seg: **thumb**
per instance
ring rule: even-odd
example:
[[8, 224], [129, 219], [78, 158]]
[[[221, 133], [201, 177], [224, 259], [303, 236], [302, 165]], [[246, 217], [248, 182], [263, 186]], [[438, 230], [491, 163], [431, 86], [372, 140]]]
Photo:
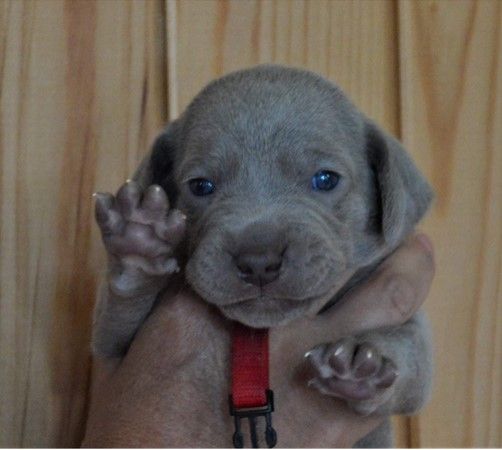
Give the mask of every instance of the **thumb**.
[[205, 351], [210, 352], [216, 346], [228, 341], [229, 322], [221, 316], [214, 306], [209, 305], [190, 289], [186, 288], [175, 292], [166, 292], [135, 337], [127, 356], [135, 358], [140, 357], [149, 359], [157, 358], [157, 362], [164, 361], [167, 365], [180, 364], [188, 358]]
[[341, 327], [348, 333], [359, 332], [372, 329], [403, 324], [418, 310], [425, 300], [431, 285], [435, 270], [434, 259], [432, 245], [428, 237], [423, 234], [417, 234], [407, 240], [379, 266], [373, 275], [366, 282], [350, 291], [335, 305], [320, 317], [326, 321], [336, 320], [337, 328]]

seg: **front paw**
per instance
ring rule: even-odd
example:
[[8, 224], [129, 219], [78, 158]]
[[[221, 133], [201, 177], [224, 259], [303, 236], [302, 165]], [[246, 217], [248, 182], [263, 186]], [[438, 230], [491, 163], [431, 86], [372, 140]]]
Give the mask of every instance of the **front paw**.
[[346, 400], [349, 406], [359, 413], [365, 415], [375, 412], [378, 408], [389, 400], [394, 391], [395, 382], [398, 376], [398, 371], [393, 361], [381, 355], [377, 348], [368, 342], [359, 342], [354, 338], [349, 337], [342, 339], [336, 343], [322, 344], [317, 346], [305, 355], [313, 375], [309, 382], [309, 386], [318, 390], [323, 394], [337, 397]]
[[160, 186], [152, 185], [143, 193], [136, 182], [128, 181], [119, 190], [116, 196], [106, 193], [95, 193], [96, 200], [95, 213], [97, 222], [101, 230], [104, 244], [109, 254], [118, 264], [119, 268], [113, 282], [119, 290], [133, 288], [132, 284], [138, 284], [138, 280], [146, 275], [152, 277], [159, 277], [171, 274], [179, 270], [177, 262], [174, 256], [174, 250], [184, 236], [185, 230], [185, 217], [180, 211], [170, 210], [167, 196]]

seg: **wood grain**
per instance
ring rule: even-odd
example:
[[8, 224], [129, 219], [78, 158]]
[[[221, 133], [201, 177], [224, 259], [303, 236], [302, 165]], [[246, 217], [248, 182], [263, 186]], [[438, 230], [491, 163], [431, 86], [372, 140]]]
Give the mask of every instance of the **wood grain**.
[[176, 2], [170, 1], [177, 16], [176, 25], [176, 54], [168, 61], [176, 66], [175, 74], [169, 83], [176, 85], [179, 103], [172, 106], [171, 115], [177, 115], [204, 85], [212, 79], [230, 71], [262, 63], [276, 63], [308, 68], [337, 81], [360, 107], [393, 132], [397, 131], [398, 111], [397, 43], [396, 38], [395, 5], [388, 1], [331, 1], [327, 0], [299, 1], [210, 1], [187, 0]]
[[421, 2], [400, 2], [399, 10], [401, 86], [403, 133], [404, 141], [432, 180], [437, 192], [436, 206], [424, 227], [434, 239], [437, 250], [437, 276], [427, 307], [433, 320], [437, 358], [437, 371], [434, 395], [431, 404], [413, 425], [413, 444], [429, 447], [497, 447], [502, 445], [502, 264], [502, 182], [500, 175], [502, 168], [502, 33], [502, 3], [494, 1], [467, 1], [445, 2], [428, 0]]
[[502, 446], [502, 177], [502, 2], [495, 0], [416, 1], [352, 0], [120, 0], [1, 0], [0, 13], [0, 446], [77, 446], [83, 431], [89, 383], [89, 349], [90, 321], [97, 275], [103, 266], [103, 250], [92, 217], [91, 193], [96, 190], [114, 190], [128, 177], [167, 117], [175, 117], [208, 81], [229, 71], [256, 64], [271, 62], [310, 68], [338, 82], [360, 108], [390, 131], [400, 135], [437, 190], [437, 201], [424, 226], [436, 243], [438, 274], [427, 306], [435, 332], [437, 371], [433, 400], [422, 416], [399, 421], [397, 446]]
[[0, 6], [0, 162], [1, 166], [0, 203], [1, 281], [0, 294], [0, 446], [72, 446], [78, 444], [83, 430], [89, 380], [89, 349], [90, 319], [95, 293], [96, 273], [102, 269], [102, 252], [97, 231], [93, 224], [91, 195], [94, 190], [114, 190], [132, 171], [145, 148], [165, 119], [166, 111], [164, 35], [165, 31], [163, 4], [159, 1], [112, 2], [74, 1], [15, 1], [3, 1]]

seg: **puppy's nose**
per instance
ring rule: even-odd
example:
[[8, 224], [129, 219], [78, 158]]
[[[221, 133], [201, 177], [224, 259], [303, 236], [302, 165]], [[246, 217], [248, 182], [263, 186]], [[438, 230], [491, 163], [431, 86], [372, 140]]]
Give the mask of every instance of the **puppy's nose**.
[[260, 287], [272, 282], [273, 281], [278, 278], [282, 262], [282, 254], [271, 251], [268, 251], [264, 253], [256, 253], [244, 252], [236, 256], [236, 265], [239, 271], [240, 277], [245, 281]]

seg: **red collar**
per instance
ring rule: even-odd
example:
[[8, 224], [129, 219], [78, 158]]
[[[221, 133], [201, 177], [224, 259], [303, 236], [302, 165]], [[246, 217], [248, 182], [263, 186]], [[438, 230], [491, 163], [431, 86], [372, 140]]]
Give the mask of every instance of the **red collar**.
[[240, 419], [245, 418], [249, 419], [252, 447], [258, 447], [258, 440], [256, 434], [256, 417], [264, 416], [266, 420], [266, 429], [265, 436], [268, 447], [275, 446], [277, 438], [271, 423], [271, 413], [274, 409], [272, 392], [269, 388], [269, 342], [267, 329], [254, 329], [235, 322], [232, 334], [231, 370], [232, 378], [232, 383], [230, 401], [230, 413], [235, 419], [235, 432], [233, 438], [234, 446], [239, 448], [244, 446], [243, 434], [240, 430]]
[[268, 330], [264, 329], [253, 329], [235, 322], [232, 337], [232, 396], [234, 407], [239, 408], [252, 408], [265, 406], [267, 402], [266, 392], [269, 388], [269, 377]]

